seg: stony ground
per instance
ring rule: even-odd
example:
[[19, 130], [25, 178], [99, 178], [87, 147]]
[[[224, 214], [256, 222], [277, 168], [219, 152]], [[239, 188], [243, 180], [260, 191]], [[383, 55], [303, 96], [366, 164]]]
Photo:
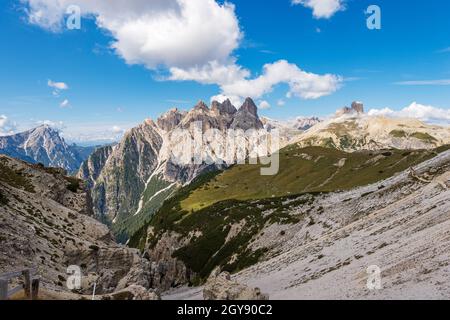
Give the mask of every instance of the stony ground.
[[[252, 243], [253, 248], [270, 248], [266, 260], [233, 276], [237, 281], [254, 287], [258, 287], [272, 299], [450, 299], [450, 151], [435, 158], [382, 182], [347, 192], [327, 194], [316, 197], [314, 202], [295, 209], [290, 214], [306, 216], [300, 223], [292, 225], [268, 225]], [[166, 294], [163, 299], [202, 299], [202, 288], [183, 288]], [[368, 266], [378, 266], [381, 271], [381, 290], [368, 290]]]
[[[81, 183], [65, 176], [60, 170], [40, 167], [0, 155], [0, 273], [20, 270], [32, 267], [36, 268], [41, 278], [41, 285], [44, 290], [69, 293], [66, 283], [68, 277], [67, 268], [71, 265], [80, 266], [83, 276], [81, 289], [76, 292], [82, 294], [91, 294], [95, 281], [98, 294], [109, 293], [123, 289], [132, 284], [137, 284], [148, 287], [147, 274], [149, 262], [141, 258], [138, 251], [116, 244], [108, 228], [90, 216], [89, 197]], [[67, 296], [59, 295], [62, 299]]]

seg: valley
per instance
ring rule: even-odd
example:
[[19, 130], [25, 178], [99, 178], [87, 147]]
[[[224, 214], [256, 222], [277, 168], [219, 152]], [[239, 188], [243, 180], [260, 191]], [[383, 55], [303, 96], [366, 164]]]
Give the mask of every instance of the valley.
[[[435, 279], [447, 279], [439, 259], [445, 259], [445, 224], [448, 211], [449, 159], [448, 129], [418, 122], [366, 116], [361, 103], [340, 111], [332, 118], [323, 120], [301, 118], [287, 123], [259, 118], [255, 104], [249, 97], [239, 111], [228, 101], [223, 103], [213, 102], [210, 108], [201, 102], [188, 112], [172, 109], [156, 121], [148, 120], [127, 132], [118, 144], [96, 148], [81, 165], [76, 176], [67, 176], [66, 170], [1, 156], [0, 185], [2, 247], [1, 272], [19, 266], [38, 266], [47, 295], [67, 299], [85, 299], [95, 285], [100, 299], [136, 298], [167, 299], [178, 298], [201, 299], [203, 294], [209, 297], [227, 297], [219, 288], [229, 285], [235, 298], [240, 296], [258, 299], [313, 298], [370, 298], [378, 295], [364, 291], [364, 268], [379, 264], [387, 276], [385, 298], [396, 297], [399, 292], [413, 298], [417, 288], [403, 270], [409, 253], [419, 247], [425, 253], [416, 260], [417, 274], [432, 274]], [[280, 130], [282, 143], [277, 153], [280, 165], [279, 173], [271, 176], [260, 175], [262, 164], [180, 165], [173, 162], [168, 151], [173, 147], [169, 134], [179, 128], [190, 128], [192, 123], [200, 120], [204, 123], [203, 131], [214, 128], [225, 135], [228, 128]], [[82, 286], [75, 291], [66, 289], [68, 265], [80, 266], [83, 276]], [[426, 292], [432, 297], [446, 296], [446, 291], [438, 286]], [[48, 152], [62, 149], [56, 143]]]

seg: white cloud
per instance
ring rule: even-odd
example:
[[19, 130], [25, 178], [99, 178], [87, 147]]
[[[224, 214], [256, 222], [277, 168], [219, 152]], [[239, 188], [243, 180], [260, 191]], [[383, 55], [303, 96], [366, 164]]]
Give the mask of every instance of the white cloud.
[[284, 100], [282, 99], [281, 99], [277, 101], [277, 105], [281, 107], [285, 105], [286, 104]]
[[236, 108], [238, 108], [242, 105], [244, 100], [243, 97], [233, 96], [221, 94], [217, 94], [219, 95], [212, 96], [210, 99], [211, 103], [213, 101], [217, 101], [221, 103], [228, 99]]
[[17, 128], [16, 124], [14, 122], [10, 121], [8, 117], [4, 115], [0, 115], [0, 136], [10, 135], [14, 134]]
[[68, 85], [66, 83], [62, 82], [55, 82], [51, 80], [48, 80], [48, 86], [54, 89], [59, 90], [65, 90], [69, 89]]
[[262, 102], [261, 100], [258, 104], [258, 107], [261, 109], [270, 109], [271, 107], [270, 103], [268, 101], [264, 100]]
[[94, 16], [99, 27], [110, 32], [113, 38], [112, 48], [129, 64], [142, 64], [153, 70], [160, 66], [184, 68], [203, 65], [207, 62], [212, 61], [227, 62], [232, 52], [238, 47], [242, 34], [239, 27], [239, 23], [234, 11], [234, 5], [226, 2], [221, 5], [214, 0], [135, 0], [131, 1], [115, 0], [102, 1], [82, 0], [21, 0], [28, 5], [28, 17], [30, 22], [51, 30], [62, 30], [65, 10], [71, 5], [79, 5], [84, 16]]
[[[343, 81], [342, 77], [330, 74], [320, 75], [303, 71], [297, 65], [289, 63], [284, 60], [280, 60], [274, 63], [264, 65], [262, 74], [254, 79], [249, 78], [250, 72], [235, 65], [231, 65], [225, 68], [220, 67], [215, 71], [214, 64], [202, 69], [178, 70], [176, 74], [172, 74], [171, 80], [191, 80], [206, 84], [215, 82], [219, 85], [222, 91], [220, 95], [212, 98], [219, 100], [220, 97], [227, 97], [231, 100], [239, 101], [248, 96], [257, 99], [271, 92], [276, 85], [283, 83], [288, 84], [289, 90], [287, 97], [296, 96], [305, 99], [316, 99], [333, 93], [341, 87]], [[213, 82], [209, 81], [213, 78]]]
[[66, 83], [62, 82], [55, 82], [51, 80], [48, 80], [47, 85], [51, 88], [53, 88], [53, 93], [52, 91], [53, 96], [58, 97], [59, 97], [60, 93], [60, 91], [67, 90], [69, 89], [69, 87]]
[[70, 103], [68, 99], [63, 100], [60, 104], [61, 109], [62, 108], [66, 108], [70, 106]]
[[344, 8], [343, 0], [292, 0], [292, 3], [295, 5], [299, 4], [304, 6], [313, 10], [313, 16], [318, 19], [323, 18], [327, 19], [333, 16], [337, 12], [343, 10]]
[[177, 68], [170, 68], [171, 75], [167, 78], [170, 80], [179, 81], [194, 81], [205, 84], [217, 84], [222, 85], [235, 83], [237, 81], [250, 76], [250, 72], [247, 70], [233, 63], [224, 65], [219, 63], [218, 61], [212, 61], [200, 67], [193, 67], [185, 69]]
[[428, 105], [424, 105], [414, 102], [412, 104], [405, 108], [399, 111], [395, 111], [389, 108], [379, 109], [372, 109], [367, 113], [370, 115], [379, 115], [395, 117], [404, 118], [416, 118], [426, 122], [437, 123], [450, 124], [450, 109], [446, 109], [438, 108]]
[[[220, 94], [230, 97], [235, 102], [247, 96], [257, 99], [272, 91], [273, 87], [280, 83], [287, 83], [290, 89], [288, 95], [295, 96], [306, 99], [315, 99], [332, 93], [340, 87], [343, 78], [332, 75], [318, 75], [304, 71], [295, 65], [283, 60], [265, 65], [261, 76], [252, 79], [250, 71], [238, 65], [233, 53], [238, 47], [243, 35], [240, 28], [234, 5], [227, 2], [220, 3], [215, 0], [135, 0], [129, 1], [115, 0], [103, 1], [81, 0], [20, 0], [27, 4], [29, 22], [51, 30], [62, 30], [65, 10], [70, 5], [79, 5], [85, 17], [94, 17], [99, 28], [106, 30], [113, 38], [112, 49], [129, 64], [141, 64], [152, 70], [169, 70], [169, 75], [161, 80], [184, 81], [194, 81], [204, 84], [217, 84], [221, 90]], [[315, 11], [324, 14], [335, 7], [329, 4], [324, 7], [318, 4]], [[337, 1], [340, 9], [341, 2]]]
[[443, 86], [450, 85], [450, 79], [439, 79], [437, 80], [425, 80], [411, 81], [407, 81], [397, 82], [394, 84], [401, 85], [419, 86], [423, 86], [438, 85]]
[[225, 95], [237, 96], [242, 97], [248, 96], [258, 98], [272, 91], [275, 86], [281, 83], [286, 83], [289, 87], [289, 96], [296, 96], [305, 99], [316, 99], [330, 94], [339, 89], [343, 80], [341, 77], [329, 74], [321, 75], [306, 72], [302, 70], [294, 64], [291, 64], [284, 60], [281, 60], [271, 64], [266, 64], [263, 68], [263, 72], [259, 77], [252, 79], [240, 79], [235, 82], [221, 85], [221, 89]]

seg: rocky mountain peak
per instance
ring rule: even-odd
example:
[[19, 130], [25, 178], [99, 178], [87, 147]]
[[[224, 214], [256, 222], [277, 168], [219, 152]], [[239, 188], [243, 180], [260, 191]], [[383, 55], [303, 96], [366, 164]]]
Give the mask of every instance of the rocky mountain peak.
[[351, 107], [345, 107], [337, 111], [336, 114], [338, 117], [343, 115], [350, 114], [354, 114], [359, 115], [364, 114], [364, 106], [362, 102], [361, 102], [356, 101], [351, 104]]
[[166, 131], [169, 131], [174, 129], [182, 120], [185, 114], [184, 112], [180, 112], [177, 108], [173, 108], [161, 116], [157, 121], [157, 125], [162, 129]]
[[251, 98], [247, 98], [244, 103], [234, 116], [233, 124], [232, 122], [231, 127], [233, 129], [240, 129], [244, 130], [253, 129], [263, 129], [264, 125], [258, 117], [257, 108], [254, 102]]
[[257, 116], [257, 111], [258, 109], [256, 105], [252, 99], [247, 97], [244, 103], [240, 109], [241, 112], [241, 110], [247, 112], [255, 116]]
[[206, 112], [210, 111], [209, 110], [208, 106], [202, 101], [200, 100], [194, 108], [195, 111], [200, 110]]
[[211, 105], [211, 111], [212, 111], [217, 114], [222, 115], [230, 115], [230, 116], [234, 115], [237, 111], [238, 110], [234, 107], [229, 99], [228, 99], [221, 103], [217, 101], [213, 101]]
[[360, 102], [356, 101], [352, 103], [351, 108], [354, 111], [358, 113], [364, 113], [364, 106], [362, 102]]

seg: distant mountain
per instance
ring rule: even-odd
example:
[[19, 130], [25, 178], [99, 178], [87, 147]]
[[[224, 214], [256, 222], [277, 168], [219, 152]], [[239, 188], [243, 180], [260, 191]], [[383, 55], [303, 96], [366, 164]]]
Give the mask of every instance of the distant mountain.
[[262, 117], [261, 120], [264, 126], [267, 131], [271, 131], [275, 129], [279, 132], [281, 140], [281, 145], [284, 146], [289, 144], [299, 135], [322, 121], [317, 117], [297, 117], [297, 118], [285, 121], [271, 119], [266, 117]]
[[301, 134], [296, 138], [296, 142], [301, 146], [322, 146], [335, 148], [350, 152], [358, 150], [375, 150], [395, 148], [396, 149], [432, 149], [450, 143], [450, 128], [431, 125], [426, 124], [416, 119], [408, 119], [390, 118], [382, 116], [372, 116], [365, 114], [363, 104], [359, 102], [354, 102], [351, 108], [345, 108], [338, 111], [334, 117], [318, 124]]
[[[263, 129], [263, 124], [258, 116], [257, 108], [252, 99], [248, 98], [239, 110], [234, 107], [229, 100], [222, 103], [214, 101], [210, 107], [201, 101], [192, 109], [185, 113], [173, 108], [155, 121], [147, 120], [140, 125], [128, 131], [123, 138], [116, 146], [101, 148], [94, 152], [82, 166], [77, 176], [90, 182], [95, 213], [99, 218], [112, 224], [115, 231], [129, 233], [129, 230], [136, 230], [160, 207], [163, 201], [172, 195], [182, 186], [188, 184], [199, 175], [205, 172], [226, 168], [227, 164], [217, 164], [181, 165], [172, 162], [170, 152], [179, 141], [170, 141], [169, 136], [177, 129], [188, 129], [193, 134], [191, 125], [195, 122], [201, 122], [203, 131], [210, 129], [217, 129], [224, 135], [226, 129]], [[218, 156], [211, 152], [207, 156], [213, 160], [217, 160]], [[217, 145], [220, 141], [212, 141], [211, 144]]]
[[77, 172], [82, 162], [88, 158], [90, 154], [94, 151], [95, 147], [81, 147], [74, 145], [68, 145], [60, 135], [58, 131], [47, 125], [42, 126], [20, 133], [10, 136], [0, 137], [0, 154], [6, 155], [32, 163], [41, 163], [48, 167], [57, 167], [65, 169], [70, 173]]

